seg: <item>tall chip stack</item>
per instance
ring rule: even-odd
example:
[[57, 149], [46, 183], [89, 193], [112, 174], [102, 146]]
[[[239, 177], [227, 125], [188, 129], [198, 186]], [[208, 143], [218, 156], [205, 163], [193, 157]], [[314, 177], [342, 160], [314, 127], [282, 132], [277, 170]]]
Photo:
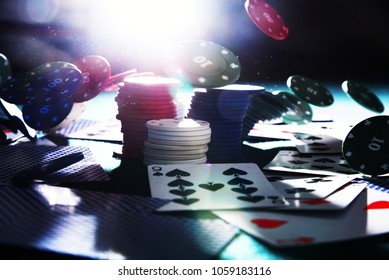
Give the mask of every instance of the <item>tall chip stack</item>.
[[203, 89], [195, 90], [192, 98], [188, 115], [189, 118], [203, 120], [209, 122], [212, 130], [211, 141], [209, 145], [209, 150], [207, 153], [208, 161], [213, 163], [222, 162], [232, 162], [240, 160], [243, 128], [243, 120], [249, 105], [251, 95], [263, 92], [264, 88], [260, 86], [237, 84], [231, 84], [219, 88]]
[[147, 131], [146, 122], [153, 119], [175, 118], [177, 113], [176, 105], [174, 99], [181, 85], [181, 81], [171, 78], [147, 76], [145, 77], [128, 77], [124, 79], [119, 89], [118, 94], [115, 98], [118, 106], [118, 110], [117, 119], [121, 121], [123, 137], [122, 159], [136, 160], [143, 159], [143, 154], [144, 144], [147, 137]]

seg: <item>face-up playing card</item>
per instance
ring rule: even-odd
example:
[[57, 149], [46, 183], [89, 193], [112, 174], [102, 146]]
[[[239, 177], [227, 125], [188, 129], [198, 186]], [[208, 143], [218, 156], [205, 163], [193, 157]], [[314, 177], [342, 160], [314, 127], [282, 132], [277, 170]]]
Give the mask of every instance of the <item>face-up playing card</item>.
[[316, 154], [327, 153], [342, 153], [342, 140], [323, 134], [319, 135], [315, 135], [304, 133], [295, 133], [292, 135], [303, 143], [297, 144], [296, 147], [300, 153]]
[[349, 167], [347, 163], [341, 155], [316, 155], [300, 154], [298, 151], [282, 150], [278, 152], [278, 153], [270, 163], [263, 167], [264, 170], [273, 170], [291, 172], [305, 173], [310, 174], [326, 175], [353, 174], [358, 174], [358, 172]]
[[191, 210], [230, 209], [285, 206], [287, 203], [284, 198], [274, 188], [269, 182], [256, 164], [250, 163], [232, 163], [230, 164], [217, 164], [155, 165], [148, 166], [148, 174], [152, 197], [168, 199], [172, 201], [159, 209], [160, 211]]
[[255, 124], [254, 128], [250, 131], [249, 136], [260, 137], [265, 137], [279, 139], [286, 139], [290, 140], [295, 138], [292, 134], [298, 133], [314, 135], [324, 135], [341, 140], [345, 138], [349, 131], [353, 127], [353, 123], [336, 121], [338, 122], [313, 122], [302, 125], [295, 126], [278, 124], [276, 125], [271, 125], [259, 123]]
[[293, 210], [315, 211], [320, 210], [341, 210], [346, 208], [366, 187], [368, 183], [362, 182], [353, 182], [353, 181], [338, 189], [325, 198], [301, 199], [286, 199], [290, 203], [281, 209], [286, 211]]
[[326, 197], [356, 177], [356, 175], [352, 176], [346, 175], [339, 175], [341, 176], [336, 176], [318, 177], [298, 179], [293, 179], [271, 182], [274, 188], [278, 191], [287, 199], [320, 199]]
[[[348, 207], [342, 211], [328, 212], [324, 214], [319, 212], [265, 211], [237, 211], [233, 210], [229, 211], [214, 211], [214, 213], [226, 221], [235, 225], [274, 246], [295, 246], [306, 245], [359, 238], [381, 234], [389, 232], [389, 190], [387, 187], [383, 187], [373, 184], [360, 182], [365, 185], [364, 189]], [[350, 184], [346, 189], [357, 186], [354, 184]]]

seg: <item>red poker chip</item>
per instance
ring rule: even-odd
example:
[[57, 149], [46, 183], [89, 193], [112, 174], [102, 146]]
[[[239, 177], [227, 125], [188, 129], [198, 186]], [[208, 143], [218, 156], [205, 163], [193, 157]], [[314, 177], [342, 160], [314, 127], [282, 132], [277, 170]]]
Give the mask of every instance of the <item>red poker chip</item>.
[[119, 96], [115, 97], [115, 101], [118, 103], [136, 103], [134, 102], [140, 103], [145, 102], [143, 103], [155, 104], [155, 103], [159, 104], [163, 103], [164, 104], [174, 103], [174, 99], [170, 96], [160, 97], [150, 95], [142, 96], [132, 96], [126, 97], [121, 95], [117, 95]]
[[256, 26], [263, 32], [270, 37], [277, 40], [284, 40], [288, 36], [289, 30], [280, 14], [270, 5], [266, 1], [262, 0], [246, 0], [245, 5], [246, 11], [249, 17]]
[[124, 78], [125, 78], [128, 76], [136, 75], [137, 74], [137, 70], [136, 69], [132, 69], [127, 71], [126, 71], [109, 77], [106, 81], [104, 85], [104, 88], [107, 88], [118, 84], [122, 82], [123, 82]]
[[104, 57], [97, 55], [90, 55], [81, 58], [73, 63], [81, 70], [83, 78], [83, 82], [79, 90], [75, 93], [74, 98], [74, 102], [82, 102], [87, 101], [95, 97], [103, 90], [105, 85], [107, 81], [111, 76], [111, 68], [109, 63]]
[[127, 114], [121, 113], [117, 114], [116, 118], [119, 120], [123, 121], [130, 120], [142, 120], [159, 119], [170, 118], [174, 118], [176, 117], [176, 113], [174, 110], [173, 112], [163, 113], [153, 113], [141, 115], [137, 114], [125, 113]]
[[140, 88], [145, 87], [152, 88], [150, 87], [157, 88], [177, 88], [179, 87], [183, 84], [180, 80], [172, 78], [153, 76], [130, 76], [132, 77], [128, 77], [123, 80], [124, 84], [124, 86], [128, 86], [134, 88]]

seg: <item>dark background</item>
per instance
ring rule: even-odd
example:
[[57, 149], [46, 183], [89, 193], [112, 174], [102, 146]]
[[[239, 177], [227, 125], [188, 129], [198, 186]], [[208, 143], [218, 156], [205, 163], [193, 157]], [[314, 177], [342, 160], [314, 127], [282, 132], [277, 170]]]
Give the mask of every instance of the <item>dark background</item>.
[[[256, 82], [285, 81], [291, 74], [304, 74], [316, 79], [340, 82], [346, 79], [354, 79], [384, 84], [389, 82], [389, 11], [385, 0], [354, 1], [350, 0], [329, 0], [325, 1], [307, 0], [267, 0], [281, 14], [290, 31], [289, 36], [284, 40], [275, 40], [262, 33], [251, 21], [247, 15], [242, 0], [197, 0], [199, 20], [203, 19], [210, 23], [205, 32], [187, 32], [168, 39], [172, 42], [184, 39], [200, 39], [213, 41], [227, 47], [238, 56], [242, 66], [240, 82]], [[105, 56], [110, 62], [114, 73], [134, 68], [140, 71], [160, 72], [159, 52], [165, 45], [157, 45], [144, 49], [144, 43], [127, 32], [120, 33], [121, 41], [115, 42], [114, 31], [106, 33], [106, 44], [100, 44], [89, 37], [87, 23], [66, 20], [66, 15], [73, 13], [83, 20], [89, 15], [89, 9], [85, 8], [87, 1], [77, 9], [69, 5], [78, 1], [62, 0], [57, 16], [47, 22], [39, 23], [27, 21], [18, 11], [21, 6], [40, 1], [16, 1], [8, 0], [0, 2], [0, 52], [9, 57], [14, 72], [26, 71], [41, 63], [56, 60], [65, 60], [71, 62], [84, 55], [97, 54]], [[110, 17], [101, 18], [102, 22], [110, 23]], [[104, 1], [92, 1], [96, 6]], [[176, 14], [190, 11], [176, 10]], [[137, 28], [142, 29], [141, 22]], [[170, 10], [169, 17], [173, 17]]]

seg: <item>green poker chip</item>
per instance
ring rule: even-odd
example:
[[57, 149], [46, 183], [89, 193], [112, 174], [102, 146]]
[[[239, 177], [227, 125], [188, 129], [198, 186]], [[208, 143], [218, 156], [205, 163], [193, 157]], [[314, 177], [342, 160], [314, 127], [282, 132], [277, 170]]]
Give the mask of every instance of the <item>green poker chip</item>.
[[10, 79], [12, 74], [11, 69], [11, 67], [8, 59], [4, 54], [0, 53], [0, 86], [6, 81]]
[[370, 90], [369, 88], [362, 84], [354, 81], [347, 80], [342, 83], [341, 86], [344, 92], [359, 104], [365, 108], [374, 112], [381, 113], [384, 111], [384, 105], [375, 93]]
[[326, 107], [332, 105], [334, 101], [334, 98], [331, 92], [324, 86], [318, 82], [308, 77], [300, 75], [293, 75], [288, 78], [286, 83], [289, 88], [302, 100], [313, 105], [321, 107]]
[[224, 47], [213, 42], [200, 40], [188, 40], [176, 43], [168, 47], [165, 57], [164, 66], [165, 71], [168, 75], [190, 84], [195, 87], [208, 88], [222, 87], [233, 83], [237, 81], [240, 75], [241, 68], [239, 60], [231, 51]]
[[285, 106], [289, 108], [286, 112], [283, 113], [282, 118], [283, 122], [287, 124], [295, 124], [300, 125], [310, 123], [312, 120], [313, 115], [313, 111], [309, 103], [302, 100], [290, 92], [284, 91], [277, 91], [272, 93], [277, 96], [277, 97], [284, 102]]
[[368, 118], [358, 123], [349, 131], [342, 144], [342, 153], [344, 158], [351, 168], [364, 174], [375, 176], [389, 173], [389, 116], [385, 115], [381, 115]]

